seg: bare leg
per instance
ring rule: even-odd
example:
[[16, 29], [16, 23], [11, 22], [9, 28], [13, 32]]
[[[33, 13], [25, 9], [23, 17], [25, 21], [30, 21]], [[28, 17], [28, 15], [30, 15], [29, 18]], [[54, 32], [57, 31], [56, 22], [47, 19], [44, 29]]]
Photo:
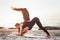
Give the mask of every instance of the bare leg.
[[16, 8], [10, 7], [14, 10], [17, 11], [21, 11], [22, 12], [24, 21], [30, 20], [30, 18], [28, 10], [25, 8]]

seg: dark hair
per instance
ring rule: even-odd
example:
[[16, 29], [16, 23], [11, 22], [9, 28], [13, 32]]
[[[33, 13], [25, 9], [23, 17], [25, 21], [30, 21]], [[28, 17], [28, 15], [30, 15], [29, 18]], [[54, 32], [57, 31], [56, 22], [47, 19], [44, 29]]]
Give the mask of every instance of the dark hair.
[[15, 26], [20, 25], [19, 23], [16, 23]]

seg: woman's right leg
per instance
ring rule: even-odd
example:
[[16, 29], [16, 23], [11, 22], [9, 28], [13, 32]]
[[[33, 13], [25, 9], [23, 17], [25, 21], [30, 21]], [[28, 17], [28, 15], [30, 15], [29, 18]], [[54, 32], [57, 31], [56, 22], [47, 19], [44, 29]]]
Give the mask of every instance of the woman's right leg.
[[35, 22], [38, 26], [40, 30], [42, 27], [42, 25], [40, 21], [37, 17], [35, 17], [29, 22], [28, 26], [30, 31], [35, 24]]
[[39, 29], [41, 28], [43, 31], [47, 33], [47, 35], [50, 35], [46, 29], [44, 28], [43, 27], [39, 19], [39, 18], [36, 17], [32, 19], [28, 25], [30, 31], [35, 23], [38, 25]]

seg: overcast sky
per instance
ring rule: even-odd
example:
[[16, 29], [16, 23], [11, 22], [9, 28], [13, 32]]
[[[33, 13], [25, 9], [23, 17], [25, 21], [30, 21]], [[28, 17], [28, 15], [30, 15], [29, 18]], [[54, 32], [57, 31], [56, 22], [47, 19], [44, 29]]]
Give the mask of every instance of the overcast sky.
[[0, 26], [4, 27], [2, 26], [7, 27], [14, 27], [15, 23], [19, 22], [17, 23], [19, 23], [23, 22], [23, 18], [21, 12], [14, 11], [11, 9], [11, 5], [12, 7], [23, 8], [27, 8], [27, 10], [28, 10], [30, 14], [30, 18], [33, 19], [31, 18], [38, 17], [39, 18], [43, 26], [60, 26], [60, 0], [0, 0]]

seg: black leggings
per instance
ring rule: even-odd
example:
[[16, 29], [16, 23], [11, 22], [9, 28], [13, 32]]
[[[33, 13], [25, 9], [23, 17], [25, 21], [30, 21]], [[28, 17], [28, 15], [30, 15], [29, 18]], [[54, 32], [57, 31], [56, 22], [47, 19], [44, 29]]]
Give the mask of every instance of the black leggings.
[[39, 19], [39, 18], [36, 17], [34, 18], [29, 22], [25, 22], [23, 26], [24, 27], [22, 28], [29, 27], [29, 29], [30, 31], [35, 24], [35, 22], [38, 26], [40, 30], [40, 27], [43, 31], [47, 33], [47, 35], [49, 35], [48, 31], [44, 28], [43, 27]]

